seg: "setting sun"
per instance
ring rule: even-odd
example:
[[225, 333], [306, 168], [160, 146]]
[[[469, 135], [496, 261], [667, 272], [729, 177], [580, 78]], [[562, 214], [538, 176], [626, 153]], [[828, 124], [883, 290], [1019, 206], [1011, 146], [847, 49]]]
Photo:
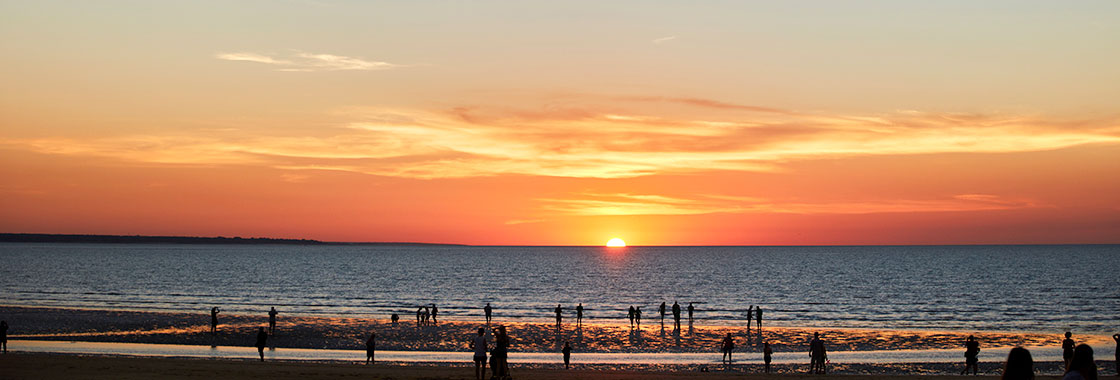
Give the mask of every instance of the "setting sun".
[[606, 246], [609, 247], [626, 247], [626, 244], [622, 239], [618, 238], [612, 238], [607, 242]]

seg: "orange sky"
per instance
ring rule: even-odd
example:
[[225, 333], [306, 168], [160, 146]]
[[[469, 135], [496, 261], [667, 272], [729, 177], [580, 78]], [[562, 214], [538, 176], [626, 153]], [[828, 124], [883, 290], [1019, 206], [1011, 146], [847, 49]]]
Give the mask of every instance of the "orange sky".
[[614, 236], [635, 245], [826, 244], [1120, 243], [1120, 51], [1120, 26], [1107, 16], [1119, 14], [1114, 3], [1058, 4], [943, 2], [937, 4], [817, 3], [814, 8], [762, 3], [692, 5], [627, 3], [361, 3], [323, 1], [270, 4], [268, 8], [222, 2], [181, 4], [3, 2], [0, 9], [0, 206], [0, 232], [286, 237], [341, 241], [410, 241], [482, 244], [602, 244]]

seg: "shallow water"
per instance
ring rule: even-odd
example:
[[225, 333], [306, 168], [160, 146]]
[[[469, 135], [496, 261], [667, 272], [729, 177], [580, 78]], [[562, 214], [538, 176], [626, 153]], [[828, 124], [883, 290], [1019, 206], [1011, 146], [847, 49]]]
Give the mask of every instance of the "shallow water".
[[646, 323], [656, 322], [658, 302], [696, 302], [696, 318], [706, 324], [740, 325], [749, 305], [762, 305], [766, 325], [909, 329], [1033, 331], [1055, 332], [1064, 330], [1111, 335], [1120, 322], [1120, 246], [726, 247], [631, 247], [623, 249], [584, 247], [339, 246], [22, 244], [0, 243], [0, 303], [10, 305], [205, 312], [218, 305], [227, 313], [261, 313], [274, 305], [285, 315], [387, 316], [396, 311], [406, 322], [414, 318], [417, 305], [437, 303], [442, 319], [481, 320], [484, 302], [493, 302], [496, 317], [503, 320], [548, 321], [557, 302], [567, 307], [565, 318], [573, 319], [575, 303], [583, 302], [589, 321], [623, 321], [629, 305], [641, 306]]

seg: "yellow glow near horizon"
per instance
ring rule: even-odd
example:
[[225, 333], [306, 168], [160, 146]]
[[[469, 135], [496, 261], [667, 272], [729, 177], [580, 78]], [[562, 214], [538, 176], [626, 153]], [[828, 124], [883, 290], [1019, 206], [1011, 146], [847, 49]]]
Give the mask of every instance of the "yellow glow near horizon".
[[606, 246], [609, 247], [626, 247], [626, 244], [622, 239], [618, 238], [612, 238], [607, 242]]

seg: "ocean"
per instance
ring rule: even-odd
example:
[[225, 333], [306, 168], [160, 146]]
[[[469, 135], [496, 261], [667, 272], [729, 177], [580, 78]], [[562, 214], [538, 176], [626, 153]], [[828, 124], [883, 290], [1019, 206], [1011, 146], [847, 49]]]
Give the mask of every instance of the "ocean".
[[640, 306], [646, 323], [656, 323], [660, 302], [696, 305], [697, 324], [744, 326], [747, 308], [756, 304], [764, 310], [764, 326], [1055, 332], [1066, 331], [1111, 335], [1120, 325], [1120, 245], [1007, 246], [696, 247], [630, 247], [619, 249], [588, 247], [309, 245], [215, 245], [2, 243], [0, 249], [0, 304], [8, 305], [207, 313], [213, 305], [230, 314], [262, 314], [273, 306], [286, 315], [334, 316], [384, 319], [397, 312], [405, 322], [413, 318], [418, 305], [437, 304], [440, 319], [482, 320], [482, 307], [490, 301], [499, 321], [552, 321], [557, 303], [565, 307], [565, 318], [574, 318], [574, 306], [582, 302], [588, 322], [625, 322], [629, 305]]

